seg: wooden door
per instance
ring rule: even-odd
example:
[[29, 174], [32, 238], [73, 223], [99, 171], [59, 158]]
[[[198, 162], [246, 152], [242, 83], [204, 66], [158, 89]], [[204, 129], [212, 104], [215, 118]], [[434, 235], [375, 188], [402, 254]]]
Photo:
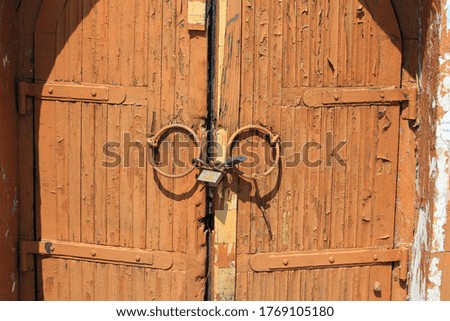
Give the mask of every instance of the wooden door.
[[[202, 300], [205, 286], [205, 241], [203, 227], [199, 220], [205, 213], [204, 191], [197, 187], [194, 173], [179, 181], [159, 175], [148, 165], [147, 140], [159, 130], [173, 123], [184, 125], [201, 137], [206, 106], [207, 88], [207, 39], [205, 30], [188, 30], [187, 0], [168, 1], [114, 0], [43, 0], [35, 28], [35, 85], [26, 85], [27, 94], [36, 96], [34, 104], [35, 125], [37, 241], [22, 244], [22, 253], [38, 253], [38, 300]], [[177, 136], [184, 136], [186, 142], [193, 142], [185, 132], [167, 131], [160, 140], [168, 143], [169, 165], [173, 163], [173, 144]], [[169, 166], [160, 170], [176, 175], [176, 169]]]
[[[218, 50], [217, 109], [219, 141], [227, 141], [237, 129], [249, 125], [259, 125], [280, 136], [282, 154], [281, 163], [271, 175], [257, 180], [257, 188], [250, 179], [231, 177], [223, 192], [216, 222], [214, 299], [262, 300], [391, 300], [394, 276], [397, 283], [402, 281], [392, 272], [400, 260], [403, 271], [400, 279], [406, 278], [406, 252], [394, 249], [394, 224], [400, 108], [400, 99], [391, 97], [401, 92], [401, 37], [391, 2], [387, 0], [321, 0], [243, 1], [221, 0], [218, 9]], [[245, 151], [237, 149], [234, 154], [260, 155], [252, 167], [240, 169], [250, 175], [263, 172], [274, 164], [265, 155], [273, 153], [265, 133], [256, 130], [243, 133], [234, 145], [246, 145]], [[260, 207], [266, 211], [273, 235], [272, 240]]]

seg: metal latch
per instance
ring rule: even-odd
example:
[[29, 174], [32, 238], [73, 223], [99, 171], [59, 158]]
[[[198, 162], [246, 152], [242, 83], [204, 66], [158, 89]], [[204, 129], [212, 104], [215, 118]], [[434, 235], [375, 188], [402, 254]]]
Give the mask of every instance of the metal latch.
[[201, 172], [197, 179], [201, 183], [211, 187], [217, 187], [220, 183], [226, 173], [233, 170], [240, 172], [235, 166], [247, 160], [247, 156], [239, 156], [229, 159], [224, 162], [214, 162], [210, 164], [206, 164], [203, 160], [196, 158], [192, 161], [196, 167], [201, 169]]

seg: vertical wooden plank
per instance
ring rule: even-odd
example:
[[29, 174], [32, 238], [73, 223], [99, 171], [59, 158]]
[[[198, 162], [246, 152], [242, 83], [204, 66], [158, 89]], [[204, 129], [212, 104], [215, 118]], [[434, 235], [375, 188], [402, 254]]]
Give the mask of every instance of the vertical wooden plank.
[[[248, 274], [247, 272], [237, 272], [236, 278], [237, 282], [236, 287], [236, 301], [247, 301], [249, 300], [248, 285], [249, 285]], [[238, 265], [239, 263], [239, 257], [238, 259]]]
[[120, 284], [122, 277], [120, 273], [120, 267], [117, 265], [113, 265], [109, 264], [111, 265], [107, 265], [107, 273], [108, 277], [107, 288], [107, 300], [112, 301], [118, 301], [120, 298]]
[[[119, 163], [107, 169], [106, 179], [107, 183], [106, 210], [108, 214], [106, 223], [107, 235], [107, 244], [112, 245], [120, 245], [120, 203], [121, 187], [120, 166], [123, 166], [123, 153], [120, 158], [116, 159]], [[109, 0], [109, 21], [114, 21], [115, 23], [109, 24], [108, 33], [108, 83], [113, 84], [119, 84], [121, 78], [120, 55], [120, 39], [122, 30], [121, 23], [121, 1], [113, 0]], [[120, 156], [124, 149], [118, 148], [123, 141], [123, 137], [121, 134], [121, 114], [122, 106], [108, 106], [107, 117], [108, 121], [107, 126], [107, 137], [110, 150]], [[108, 161], [114, 161], [113, 158]]]
[[[153, 128], [161, 122], [159, 107], [161, 103], [161, 71], [162, 31], [162, 1], [154, 0], [149, 2], [149, 27], [148, 31], [149, 53], [148, 73], [149, 77], [148, 93], [147, 131], [150, 135], [154, 135], [159, 128]], [[147, 175], [147, 219], [146, 242], [146, 248], [155, 249], [159, 249], [159, 217], [158, 210], [160, 207], [159, 189], [154, 178], [155, 172], [149, 168]], [[149, 277], [154, 274], [146, 271], [146, 282]]]
[[359, 184], [359, 178], [360, 156], [361, 132], [361, 108], [357, 107], [358, 108], [352, 108], [348, 113], [348, 123], [347, 132], [349, 143], [348, 163], [346, 181], [346, 207], [345, 211], [346, 215], [346, 225], [345, 229], [346, 233], [346, 248], [352, 248], [356, 246], [356, 241], [358, 233], [357, 229], [358, 225], [358, 212], [359, 208], [358, 204]]
[[[108, 142], [107, 132], [108, 116], [108, 110], [109, 106], [104, 104], [94, 104], [94, 118], [95, 122], [94, 129], [95, 150], [94, 157], [95, 185], [95, 208], [94, 217], [95, 233], [94, 240], [96, 244], [107, 244], [107, 210], [106, 206], [107, 192], [107, 174], [108, 168], [105, 167], [104, 162], [108, 160], [104, 154], [103, 146]], [[108, 1], [101, 1], [94, 4], [93, 12], [89, 15], [95, 15], [95, 23], [92, 27], [92, 37], [93, 41], [90, 46], [94, 52], [90, 52], [94, 57], [94, 71], [89, 77], [91, 82], [100, 83], [106, 83], [108, 78], [108, 59], [109, 5]]]
[[149, 45], [149, 6], [151, 1], [134, 1], [133, 3], [135, 7], [135, 36], [134, 47], [135, 63], [134, 84], [141, 86], [147, 86], [148, 84]]
[[187, 299], [188, 295], [187, 294], [187, 290], [188, 292], [186, 285], [186, 277], [188, 277], [185, 272], [172, 272], [172, 292], [170, 300], [175, 301], [183, 301]]
[[[218, 78], [216, 83], [217, 101], [217, 107], [216, 114], [219, 118], [219, 126], [224, 128], [217, 132], [217, 141], [221, 150], [217, 158], [218, 161], [225, 161], [225, 151], [230, 131], [236, 131], [239, 117], [240, 88], [241, 75], [240, 71], [241, 63], [241, 52], [239, 46], [241, 39], [241, 16], [242, 4], [238, 2], [220, 1], [217, 9], [218, 23]], [[214, 263], [214, 300], [234, 300], [236, 296], [236, 229], [237, 209], [236, 180], [232, 186], [225, 186], [220, 192], [222, 200], [215, 202], [222, 205], [216, 208], [215, 218]]]
[[70, 140], [68, 142], [68, 147], [69, 153], [68, 158], [68, 178], [69, 182], [68, 193], [70, 195], [69, 200], [69, 241], [81, 241], [81, 159], [80, 155], [81, 147], [81, 132], [82, 128], [81, 107], [81, 103], [72, 103], [69, 107], [69, 117], [68, 124]]
[[146, 284], [145, 283], [145, 269], [136, 267], [134, 268], [133, 269], [133, 279], [132, 277], [133, 285], [133, 301], [145, 301]]
[[69, 119], [69, 103], [58, 103], [57, 101], [55, 109], [56, 114], [55, 118], [56, 134], [55, 141], [56, 155], [56, 164], [55, 168], [56, 172], [56, 183], [57, 187], [56, 191], [57, 201], [57, 232], [58, 230], [57, 239], [60, 240], [69, 240], [69, 193], [68, 195], [69, 187], [68, 177], [69, 161], [68, 157], [69, 152], [67, 149], [70, 138], [68, 134], [69, 130], [67, 123]]
[[[332, 191], [332, 202], [333, 206], [331, 215], [332, 235], [330, 242], [330, 248], [340, 248], [344, 247], [344, 233], [346, 221], [345, 220], [346, 181], [347, 171], [349, 159], [348, 158], [348, 142], [347, 145], [340, 154], [343, 159], [347, 160], [347, 166], [338, 166], [334, 167], [334, 175]], [[348, 125], [347, 108], [343, 107], [337, 107], [335, 112], [336, 114], [334, 125], [334, 132], [333, 137], [335, 142], [348, 141], [348, 138], [346, 134]]]
[[155, 295], [156, 289], [155, 274], [155, 270], [149, 269], [145, 269], [144, 278], [144, 292], [145, 290], [144, 299], [146, 301], [152, 301], [156, 300], [156, 293]]
[[56, 129], [56, 102], [46, 101], [40, 101], [36, 100], [36, 107], [37, 135], [36, 134], [38, 153], [38, 170], [37, 172], [38, 178], [37, 182], [40, 199], [37, 205], [37, 214], [39, 218], [37, 226], [39, 237], [43, 237], [53, 239], [57, 238], [57, 210], [56, 187], [56, 174], [54, 170], [56, 165], [55, 145]]
[[84, 299], [83, 296], [83, 277], [82, 262], [73, 260], [69, 260], [70, 276], [69, 282], [70, 286], [70, 299], [73, 301], [80, 301]]
[[[133, 197], [133, 228], [133, 247], [138, 248], [146, 248], [146, 235], [147, 207], [147, 174], [146, 151], [145, 146], [148, 131], [147, 128], [147, 113], [149, 106], [146, 105], [142, 106], [134, 106], [133, 115], [133, 123], [132, 130], [130, 130], [133, 147], [131, 149], [132, 161], [131, 161], [133, 181], [132, 193]], [[135, 46], [136, 66], [137, 70], [135, 76], [136, 83], [143, 84], [147, 82], [146, 76], [148, 72], [147, 64], [148, 56], [148, 14], [149, 10], [147, 2], [134, 1], [136, 15], [136, 39]], [[138, 268], [135, 272], [140, 278], [144, 279], [144, 270]]]
[[94, 104], [88, 103], [81, 103], [81, 110], [82, 117], [81, 128], [81, 207], [81, 228], [82, 242], [89, 243], [94, 243], [94, 234], [95, 224], [94, 220], [95, 204], [95, 190], [94, 186], [95, 182], [95, 173], [93, 156], [95, 153], [95, 131], [95, 117]]
[[95, 267], [96, 268], [95, 275], [95, 284], [94, 282], [95, 295], [94, 300], [97, 301], [106, 301], [107, 299], [107, 295], [108, 283], [113, 282], [107, 272], [107, 265], [105, 264], [96, 264]]
[[40, 260], [41, 269], [41, 273], [44, 272], [42, 275], [40, 291], [40, 299], [48, 301], [55, 301], [59, 299], [58, 292], [58, 261], [50, 258]]
[[95, 299], [95, 278], [96, 276], [95, 271], [96, 271], [95, 267], [96, 263], [88, 262], [80, 262], [82, 271], [82, 289], [83, 287], [82, 297], [83, 301], [91, 301]]
[[[283, 18], [286, 19], [286, 14], [283, 10], [283, 2], [278, 2], [274, 4], [269, 1], [268, 10], [268, 49], [269, 59], [267, 72], [269, 77], [268, 90], [269, 107], [266, 117], [266, 124], [274, 134], [281, 134], [282, 130], [286, 128], [284, 139], [288, 140], [292, 140], [293, 124], [288, 126], [283, 125], [284, 110], [280, 108], [282, 99], [283, 67], [282, 69], [283, 59], [283, 40], [282, 36], [283, 32]], [[279, 189], [278, 187], [279, 181], [283, 179], [283, 170], [276, 169], [266, 180], [268, 184], [267, 188], [270, 193], [266, 196], [271, 199], [270, 206], [274, 208], [274, 216], [271, 222], [275, 237], [274, 244], [268, 247], [280, 252], [282, 243], [287, 244], [289, 249], [291, 243], [291, 239], [288, 226], [284, 225], [289, 218], [292, 209], [283, 205], [283, 201], [292, 197], [292, 192], [288, 187]], [[273, 165], [273, 160], [267, 156], [269, 153], [266, 152], [266, 168]], [[295, 118], [295, 110], [291, 110], [289, 117]], [[270, 155], [273, 155], [273, 148], [271, 148]], [[266, 151], [269, 146], [266, 141]]]
[[[133, 200], [134, 162], [135, 149], [125, 145], [127, 138], [134, 139], [132, 134], [135, 130], [133, 122], [134, 112], [134, 106], [129, 106], [121, 105], [121, 115], [120, 124], [121, 128], [120, 135], [124, 142], [123, 161], [119, 169], [120, 181], [120, 198], [119, 196], [120, 212], [119, 214], [120, 220], [119, 230], [120, 234], [120, 245], [123, 247], [133, 247], [133, 210], [134, 204]], [[119, 7], [121, 33], [119, 37], [120, 55], [119, 63], [121, 72], [120, 79], [120, 83], [124, 85], [135, 84], [135, 55], [134, 51], [135, 41], [135, 9], [134, 1], [121, 1]], [[125, 292], [125, 296], [129, 295]]]
[[282, 9], [284, 17], [283, 22], [283, 55], [282, 53], [283, 61], [283, 85], [286, 87], [297, 87], [298, 74], [299, 64], [297, 63], [298, 55], [298, 42], [297, 30], [298, 32], [297, 20], [299, 17], [297, 14], [297, 0], [288, 0], [283, 2], [283, 7]]
[[362, 140], [361, 155], [362, 157], [360, 169], [360, 193], [359, 208], [360, 215], [358, 220], [360, 227], [360, 233], [358, 233], [358, 245], [361, 247], [370, 247], [372, 244], [372, 228], [374, 224], [373, 209], [373, 185], [375, 173], [374, 171], [375, 159], [375, 147], [376, 143], [374, 138], [377, 134], [376, 128], [377, 108], [369, 107], [364, 107], [364, 117], [361, 118], [362, 123], [361, 128], [366, 129], [361, 134], [365, 136]]
[[[242, 51], [241, 55], [242, 59], [241, 68], [241, 81], [240, 100], [241, 112], [238, 119], [230, 119], [228, 122], [229, 134], [237, 129], [237, 124], [247, 125], [253, 123], [254, 86], [254, 67], [255, 52], [254, 48], [255, 36], [255, 2], [248, 2], [245, 6], [242, 2], [242, 16], [241, 20], [242, 30]], [[245, 201], [238, 197], [238, 208], [237, 217], [238, 221], [237, 228], [237, 249], [238, 253], [250, 253], [253, 251], [252, 240], [252, 225], [254, 220], [255, 208], [253, 201]], [[253, 187], [245, 181], [241, 181], [240, 187], [242, 195], [250, 195]]]
[[[185, 248], [189, 258], [187, 263], [185, 284], [186, 288], [186, 300], [203, 300], [204, 296], [206, 275], [205, 276], [206, 246], [206, 234], [204, 231], [204, 226], [200, 221], [206, 214], [205, 193], [205, 189], [198, 189], [195, 193], [186, 200], [186, 230], [187, 243]], [[189, 66], [189, 77], [188, 82], [189, 90], [188, 113], [189, 117], [186, 119], [196, 120], [190, 125], [197, 129], [197, 136], [202, 137], [203, 126], [198, 123], [199, 115], [206, 115], [207, 97], [207, 65], [208, 67], [207, 44], [206, 32], [193, 32], [191, 31], [189, 35], [190, 39], [189, 52], [190, 61]], [[189, 186], [195, 186], [194, 178], [191, 173], [189, 180]]]
[[69, 283], [68, 281], [70, 277], [70, 261], [66, 260], [58, 259], [57, 262], [58, 267], [57, 269], [58, 295], [58, 300], [67, 301], [71, 299]]
[[393, 248], [394, 230], [394, 214], [395, 208], [397, 167], [398, 157], [399, 107], [378, 107], [378, 125], [376, 160], [376, 169], [374, 185], [374, 207], [375, 223], [373, 233], [373, 241], [375, 246], [384, 246], [388, 248]]
[[[162, 5], [162, 16], [163, 22], [162, 29], [162, 46], [161, 75], [162, 79], [161, 84], [161, 100], [159, 120], [160, 128], [173, 120], [174, 115], [176, 76], [175, 46], [176, 42], [176, 3], [171, 1], [164, 1]], [[173, 250], [173, 232], [174, 228], [173, 224], [174, 208], [173, 199], [167, 196], [162, 193], [158, 193], [159, 201], [159, 206], [167, 210], [163, 213], [159, 213], [158, 223], [159, 225], [159, 249], [164, 250]], [[154, 178], [159, 180], [162, 187], [169, 191], [173, 190], [174, 184], [173, 179], [168, 179], [160, 175]], [[173, 149], [168, 148], [167, 152], [161, 151], [168, 154], [172, 150], [168, 156], [173, 157]], [[172, 170], [171, 166], [164, 170]]]
[[[195, 58], [190, 56], [189, 45], [190, 45], [189, 36], [187, 32], [187, 3], [183, 0], [176, 1], [175, 16], [175, 39], [174, 52], [177, 56], [177, 68], [175, 68], [174, 109], [174, 115], [179, 115], [181, 121], [190, 127], [194, 127], [193, 120], [190, 113], [185, 106], [188, 106], [189, 100], [190, 60]], [[188, 214], [186, 200], [180, 197], [174, 199], [174, 210], [178, 214], [173, 216], [173, 247], [175, 251], [185, 252], [187, 225], [186, 218]], [[191, 166], [189, 158], [189, 152], [186, 143], [191, 146], [191, 138], [187, 137], [184, 133], [178, 133], [174, 135], [174, 156], [177, 163], [173, 169], [175, 173], [181, 173], [185, 171], [187, 167]], [[175, 195], [181, 195], [195, 183], [190, 176], [185, 178], [184, 185], [174, 181], [173, 190]], [[195, 91], [191, 94], [195, 95]]]
[[310, 55], [312, 51], [311, 45], [311, 41], [312, 25], [310, 13], [310, 5], [311, 1], [299, 1], [297, 7], [298, 13], [300, 16], [300, 22], [297, 27], [297, 34], [299, 46], [299, 52], [300, 58], [298, 62], [300, 64], [298, 76], [299, 77], [298, 81], [299, 85], [304, 86], [309, 86], [310, 82], [311, 64], [311, 59]]
[[129, 301], [133, 300], [133, 291], [132, 270], [134, 268], [127, 266], [118, 266], [118, 276], [119, 274], [118, 282], [118, 286], [119, 290], [118, 293], [118, 297], [120, 301]]
[[[269, 66], [270, 62], [269, 37], [269, 2], [266, 0], [255, 2], [255, 49], [254, 72], [255, 92], [253, 110], [253, 119], [252, 123], [259, 121], [265, 125], [267, 124], [270, 100], [269, 89]], [[255, 216], [254, 227], [252, 228], [253, 248], [255, 252], [269, 251], [270, 242], [267, 227], [258, 205], [255, 203]], [[268, 217], [272, 225], [273, 231], [277, 231], [277, 216], [276, 218], [277, 206], [268, 210]], [[258, 182], [259, 194], [263, 196], [270, 191], [268, 182], [266, 180]], [[254, 169], [255, 173], [261, 171], [264, 167], [260, 165]], [[257, 139], [257, 137], [253, 136], [254, 143], [260, 144], [263, 140]], [[260, 153], [263, 148], [253, 149], [256, 153]], [[268, 204], [264, 204], [266, 208]]]

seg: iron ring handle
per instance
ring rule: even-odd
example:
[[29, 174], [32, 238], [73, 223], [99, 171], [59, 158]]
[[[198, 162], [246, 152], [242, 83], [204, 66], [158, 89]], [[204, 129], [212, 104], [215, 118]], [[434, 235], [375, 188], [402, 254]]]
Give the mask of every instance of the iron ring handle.
[[279, 141], [279, 135], [274, 135], [271, 131], [266, 128], [262, 126], [256, 125], [247, 125], [237, 130], [230, 138], [227, 145], [226, 150], [226, 157], [229, 158], [231, 157], [232, 147], [236, 139], [244, 132], [249, 131], [255, 130], [260, 132], [264, 134], [269, 137], [270, 141], [270, 145], [275, 148], [276, 155], [275, 156], [275, 164], [266, 171], [264, 173], [258, 174], [249, 175], [244, 173], [240, 175], [248, 179], [257, 179], [261, 178], [266, 177], [272, 173], [278, 166], [280, 162], [281, 156], [281, 149]]
[[[172, 129], [176, 129], [187, 132], [189, 137], [191, 137], [199, 151], [196, 158], [201, 158], [201, 143], [194, 131], [190, 128], [184, 125], [180, 124], [172, 124], [166, 126], [162, 128], [153, 136], [148, 140], [149, 145], [154, 149], [159, 148], [161, 138], [164, 133]], [[190, 174], [190, 173], [197, 168], [194, 166], [183, 173], [179, 174], [169, 174], [164, 172], [156, 166], [154, 166], [155, 162], [152, 155], [152, 166], [155, 171], [161, 175], [167, 178], [175, 179], [182, 178]]]

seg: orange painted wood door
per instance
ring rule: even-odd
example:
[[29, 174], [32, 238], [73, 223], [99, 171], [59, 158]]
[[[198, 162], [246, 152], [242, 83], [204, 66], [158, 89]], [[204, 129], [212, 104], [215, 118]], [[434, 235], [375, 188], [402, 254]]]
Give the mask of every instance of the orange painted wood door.
[[[374, 101], [346, 103], [342, 99], [342, 90], [354, 89], [399, 88], [401, 84], [401, 69], [402, 57], [401, 38], [395, 14], [390, 1], [360, 0], [269, 0], [247, 1], [221, 0], [218, 9], [218, 79], [217, 124], [226, 137], [245, 125], [260, 125], [279, 135], [282, 148], [281, 165], [268, 177], [257, 180], [257, 188], [251, 180], [233, 177], [222, 194], [224, 213], [219, 225], [236, 215], [235, 245], [229, 238], [224, 241], [225, 230], [216, 240], [215, 299], [260, 300], [388, 300], [392, 298], [394, 263], [379, 261], [375, 253], [365, 265], [358, 253], [372, 254], [376, 250], [392, 250], [394, 246], [396, 185], [400, 102], [383, 103], [384, 93]], [[254, 132], [243, 134], [239, 140], [240, 148], [233, 155], [243, 153], [252, 156], [253, 166], [240, 169], [247, 174], [261, 173], [270, 166], [267, 138]], [[335, 89], [335, 103], [321, 106], [327, 94], [320, 93], [324, 89]], [[273, 236], [272, 240], [260, 207], [265, 209]], [[305, 94], [309, 89], [319, 89], [312, 97]], [[318, 255], [316, 262], [305, 254]]]
[[[187, 0], [166, 1], [158, 0], [43, 0], [35, 29], [35, 82], [48, 84], [35, 103], [36, 185], [37, 239], [49, 254], [38, 257], [38, 298], [48, 300], [202, 300], [205, 286], [205, 241], [203, 227], [199, 220], [205, 213], [204, 191], [197, 187], [194, 173], [178, 182], [156, 174], [148, 164], [147, 140], [164, 126], [174, 123], [185, 125], [201, 137], [207, 97], [207, 39], [205, 31], [189, 31], [187, 24]], [[168, 143], [169, 166], [173, 160], [173, 145], [178, 134], [169, 132], [161, 139]]]

